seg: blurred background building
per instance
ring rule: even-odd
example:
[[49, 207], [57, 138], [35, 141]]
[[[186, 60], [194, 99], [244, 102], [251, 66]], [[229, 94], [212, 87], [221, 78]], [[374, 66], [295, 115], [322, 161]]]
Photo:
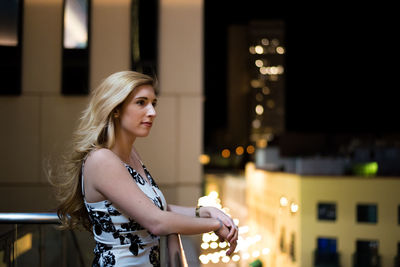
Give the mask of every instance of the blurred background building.
[[[16, 0], [0, 3], [0, 120], [1, 127], [0, 194], [0, 212], [33, 212], [54, 211], [55, 201], [45, 175], [49, 168], [69, 146], [72, 132], [87, 101], [87, 93], [114, 71], [134, 69], [157, 75], [160, 85], [157, 122], [148, 138], [137, 141], [137, 148], [170, 203], [193, 206], [199, 203], [218, 206], [229, 213], [239, 225], [241, 237], [237, 251], [230, 258], [223, 255], [227, 244], [217, 242], [212, 234], [184, 237], [183, 241], [189, 266], [363, 266], [400, 266], [400, 126], [397, 122], [397, 73], [398, 41], [395, 37], [397, 20], [392, 8], [384, 4], [350, 7], [344, 3], [320, 5], [271, 1], [151, 0]], [[84, 252], [82, 262], [89, 264], [92, 258], [91, 237], [78, 232], [77, 242]], [[38, 244], [18, 254], [20, 262], [26, 262]], [[59, 260], [55, 256], [45, 264], [53, 265]], [[8, 255], [6, 249], [0, 249], [0, 255]]]
[[[205, 118], [204, 150], [210, 161], [205, 166], [206, 187], [218, 193], [221, 202], [242, 225], [242, 245], [231, 259], [215, 253], [222, 248], [204, 250], [202, 259], [206, 264], [240, 266], [398, 266], [399, 250], [399, 173], [399, 125], [394, 122], [397, 115], [395, 95], [397, 84], [394, 69], [389, 68], [393, 58], [399, 58], [393, 37], [395, 18], [386, 5], [362, 6], [363, 13], [356, 16], [358, 8], [345, 8], [342, 3], [317, 7], [304, 3], [291, 3], [264, 1], [247, 1], [245, 5], [230, 5], [226, 1], [219, 2], [205, 1]], [[384, 19], [375, 19], [376, 14], [382, 14]], [[229, 5], [230, 12], [224, 12]]]

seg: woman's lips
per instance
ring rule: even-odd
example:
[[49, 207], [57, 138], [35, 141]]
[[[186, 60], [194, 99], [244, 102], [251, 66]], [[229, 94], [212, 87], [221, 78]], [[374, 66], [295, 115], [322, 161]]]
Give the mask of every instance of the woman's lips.
[[142, 122], [142, 124], [148, 127], [151, 127], [152, 126], [152, 122]]

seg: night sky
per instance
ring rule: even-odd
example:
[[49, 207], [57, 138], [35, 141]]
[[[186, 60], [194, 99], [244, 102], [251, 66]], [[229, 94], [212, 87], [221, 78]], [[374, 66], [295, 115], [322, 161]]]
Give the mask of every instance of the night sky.
[[349, 7], [345, 3], [335, 2], [335, 6], [311, 6], [287, 4], [279, 0], [279, 4], [271, 1], [242, 1], [242, 4], [230, 1], [219, 1], [205, 0], [205, 71], [205, 84], [204, 91], [206, 99], [205, 104], [205, 145], [212, 145], [211, 135], [215, 130], [225, 128], [227, 123], [226, 104], [226, 57], [223, 47], [226, 42], [227, 26], [234, 24], [246, 25], [250, 20], [265, 19], [283, 19], [286, 24], [286, 127], [288, 132], [322, 133], [335, 134], [345, 133], [354, 134], [370, 134], [379, 135], [389, 133], [400, 133], [400, 125], [397, 121], [398, 113], [397, 92], [399, 88], [397, 79], [398, 67], [399, 42], [395, 36], [397, 24], [393, 9], [388, 6], [359, 6]]

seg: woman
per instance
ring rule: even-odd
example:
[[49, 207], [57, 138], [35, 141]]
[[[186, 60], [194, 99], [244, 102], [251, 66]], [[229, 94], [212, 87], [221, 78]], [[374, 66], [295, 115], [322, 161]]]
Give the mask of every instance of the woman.
[[155, 107], [157, 102], [154, 80], [146, 75], [131, 71], [123, 71], [112, 74], [99, 85], [91, 94], [90, 101], [80, 120], [80, 124], [74, 134], [73, 151], [66, 165], [63, 175], [57, 184], [60, 203], [57, 211], [64, 228], [73, 228], [82, 224], [87, 230], [92, 229], [96, 243], [93, 266], [159, 266], [159, 236], [173, 233], [193, 235], [213, 231], [223, 240], [229, 241], [230, 247], [226, 255], [233, 253], [238, 237], [238, 230], [231, 218], [218, 209], [211, 207], [185, 207], [167, 204], [162, 193], [150, 173], [146, 168], [133, 145], [137, 137], [144, 137], [148, 135], [156, 117]]

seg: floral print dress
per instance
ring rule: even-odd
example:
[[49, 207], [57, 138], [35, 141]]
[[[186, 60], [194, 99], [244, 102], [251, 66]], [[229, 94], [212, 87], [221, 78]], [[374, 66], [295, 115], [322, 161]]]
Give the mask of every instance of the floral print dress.
[[[84, 202], [93, 226], [93, 233], [96, 244], [94, 250], [94, 254], [93, 267], [110, 267], [114, 266], [118, 267], [127, 266], [160, 266], [160, 237], [154, 235], [132, 219], [126, 216], [116, 209], [111, 202], [107, 200], [89, 203], [84, 198]], [[139, 173], [127, 164], [123, 163], [139, 187], [156, 206], [163, 210], [166, 208], [166, 202], [162, 193], [147, 169], [142, 162], [143, 168], [148, 180], [144, 179]], [[83, 179], [83, 165], [82, 168], [82, 193], [84, 197]]]

